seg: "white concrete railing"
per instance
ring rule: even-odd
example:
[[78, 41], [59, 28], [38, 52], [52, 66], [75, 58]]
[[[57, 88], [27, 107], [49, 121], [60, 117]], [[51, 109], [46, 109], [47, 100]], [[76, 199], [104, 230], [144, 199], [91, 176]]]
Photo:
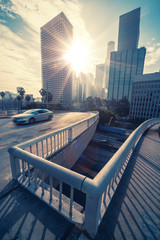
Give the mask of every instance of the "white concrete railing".
[[[9, 149], [11, 164], [13, 178], [17, 180], [30, 191], [72, 222], [80, 225], [93, 237], [97, 234], [98, 227], [109, 204], [124, 172], [128, 162], [140, 138], [146, 129], [155, 124], [160, 123], [160, 119], [151, 119], [140, 125], [129, 137], [104, 167], [96, 176], [93, 180], [63, 167], [48, 161], [31, 153], [17, 147], [13, 147]], [[74, 202], [74, 189], [77, 189], [86, 194], [85, 211], [83, 212], [79, 205]], [[63, 183], [70, 185], [70, 196], [66, 197], [63, 193]], [[54, 179], [59, 180], [59, 191], [54, 188]], [[49, 178], [49, 185], [44, 182], [46, 173]], [[24, 163], [27, 163], [27, 168], [25, 169]]]
[[[22, 185], [50, 206], [59, 212], [70, 220], [75, 223], [83, 224], [83, 214], [81, 213], [82, 207], [81, 207], [73, 201], [73, 193], [75, 188], [80, 190], [83, 181], [86, 177], [77, 174], [70, 170], [46, 160], [47, 156], [53, 155], [54, 157], [54, 153], [66, 146], [68, 143], [72, 142], [80, 136], [87, 130], [92, 129], [94, 130], [98, 122], [99, 118], [98, 111], [93, 116], [79, 122], [71, 126], [62, 129], [52, 133], [44, 135], [11, 148], [7, 151], [10, 153], [10, 159], [12, 174], [13, 179], [17, 180]], [[63, 193], [63, 183], [67, 184], [71, 187], [70, 198], [66, 197]], [[59, 183], [59, 191], [55, 189]]]
[[17, 145], [16, 144], [17, 147], [34, 154], [43, 158], [46, 158], [51, 155], [58, 151], [64, 147], [70, 142], [71, 142], [75, 139], [82, 133], [89, 128], [92, 124], [96, 122], [99, 117], [98, 113], [96, 112], [94, 116], [90, 117], [75, 124], [49, 134], [46, 134], [41, 136]]

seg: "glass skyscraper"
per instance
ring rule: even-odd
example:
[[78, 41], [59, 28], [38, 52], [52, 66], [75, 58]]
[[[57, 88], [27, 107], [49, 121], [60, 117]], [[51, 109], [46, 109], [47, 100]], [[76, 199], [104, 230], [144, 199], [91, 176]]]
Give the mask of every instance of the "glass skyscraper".
[[41, 29], [41, 50], [42, 72], [42, 87], [46, 90], [52, 93], [53, 97], [52, 104], [61, 104], [67, 106], [71, 105], [72, 99], [72, 73], [71, 64], [67, 63], [65, 59], [65, 55], [68, 49], [72, 45], [73, 32], [73, 28], [71, 24], [63, 12], [61, 13], [44, 25]]
[[140, 8], [139, 8], [120, 16], [119, 30], [118, 47], [118, 51], [111, 52], [110, 61], [109, 81], [108, 94], [108, 100], [113, 100], [111, 99], [119, 100], [125, 97], [131, 102], [131, 95], [134, 75], [143, 74], [144, 63], [146, 51], [146, 48], [144, 47], [138, 49], [139, 32], [140, 12]]
[[108, 100], [112, 100], [113, 99], [117, 100], [121, 99], [125, 97], [130, 101], [131, 99], [131, 95], [134, 75], [141, 74], [143, 74], [144, 61], [146, 52], [146, 50], [143, 46], [142, 48], [138, 49], [113, 52], [111, 53], [110, 62], [109, 86], [108, 95]]
[[140, 16], [140, 8], [138, 8], [125, 14], [120, 16], [119, 23], [119, 27], [118, 46], [118, 51], [126, 50], [130, 49], [134, 49], [138, 48], [139, 34]]

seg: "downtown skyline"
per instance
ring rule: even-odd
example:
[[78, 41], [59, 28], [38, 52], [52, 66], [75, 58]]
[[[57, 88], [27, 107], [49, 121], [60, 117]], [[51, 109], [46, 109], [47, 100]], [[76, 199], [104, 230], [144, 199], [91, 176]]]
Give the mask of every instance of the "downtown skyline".
[[37, 2], [32, 0], [26, 3], [19, 1], [5, 1], [0, 1], [1, 14], [0, 19], [0, 25], [1, 29], [0, 38], [2, 63], [0, 67], [1, 79], [1, 91], [10, 91], [15, 92], [18, 85], [24, 87], [27, 93], [32, 93], [36, 96], [39, 96], [39, 91], [42, 87], [41, 82], [41, 63], [40, 40], [40, 27], [47, 22], [56, 16], [59, 12], [63, 11], [73, 25], [74, 39], [78, 39], [81, 43], [87, 46], [90, 52], [88, 61], [81, 71], [85, 73], [91, 72], [95, 75], [95, 65], [105, 61], [107, 45], [108, 41], [115, 41], [115, 49], [117, 50], [119, 16], [138, 7], [141, 7], [141, 15], [139, 47], [145, 46], [147, 50], [144, 69], [144, 73], [149, 73], [159, 71], [160, 67], [160, 34], [158, 30], [158, 18], [160, 22], [160, 16], [158, 16], [158, 7], [160, 4], [156, 0], [153, 4], [148, 1], [142, 1], [140, 5], [139, 0], [129, 4], [126, 0], [118, 5], [118, 0], [111, 3], [108, 1], [55, 1], [51, 1], [46, 4], [42, 1]]

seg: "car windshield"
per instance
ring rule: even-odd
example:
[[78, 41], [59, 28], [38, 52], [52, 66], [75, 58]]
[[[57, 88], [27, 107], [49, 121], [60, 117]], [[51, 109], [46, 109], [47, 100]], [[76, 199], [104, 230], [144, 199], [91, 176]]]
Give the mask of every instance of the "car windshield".
[[37, 111], [33, 110], [29, 110], [27, 111], [26, 111], [22, 114], [33, 114]]

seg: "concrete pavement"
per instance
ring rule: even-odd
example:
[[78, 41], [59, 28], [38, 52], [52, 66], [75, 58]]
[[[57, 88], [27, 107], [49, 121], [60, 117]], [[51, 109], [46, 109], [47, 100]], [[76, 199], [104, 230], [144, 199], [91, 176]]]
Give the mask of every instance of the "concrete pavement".
[[[157, 129], [158, 129], [158, 124], [157, 126], [152, 127], [146, 135], [142, 137], [134, 153], [131, 158], [115, 194], [101, 223], [97, 234], [94, 240], [103, 240], [112, 239], [117, 240], [126, 239], [132, 240], [153, 239], [158, 240], [160, 235], [159, 232], [159, 220], [160, 214], [159, 210], [160, 168], [160, 140]], [[46, 206], [39, 200], [20, 186], [15, 185], [13, 190], [0, 199], [0, 239], [47, 239], [75, 240], [90, 239], [84, 234], [82, 234], [80, 229], [67, 221], [53, 210]]]

